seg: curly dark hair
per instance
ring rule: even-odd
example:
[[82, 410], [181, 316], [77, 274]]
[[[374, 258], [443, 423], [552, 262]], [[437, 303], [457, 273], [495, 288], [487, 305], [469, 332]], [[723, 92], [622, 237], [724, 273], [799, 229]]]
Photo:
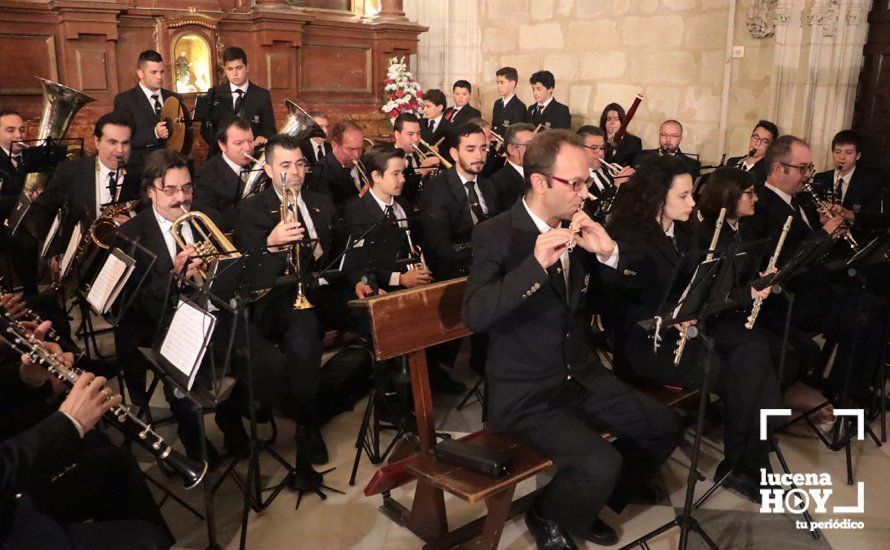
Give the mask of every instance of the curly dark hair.
[[754, 186], [754, 181], [750, 173], [736, 167], [726, 167], [714, 171], [708, 178], [707, 183], [704, 187], [699, 202], [699, 208], [703, 217], [711, 221], [717, 220], [721, 208], [727, 208], [727, 218], [735, 218], [739, 200], [743, 192]]
[[637, 227], [645, 220], [655, 220], [664, 205], [666, 196], [676, 176], [684, 174], [691, 174], [685, 163], [675, 156], [655, 157], [642, 165], [621, 188], [616, 195], [609, 217], [608, 226], [610, 231], [622, 232]]

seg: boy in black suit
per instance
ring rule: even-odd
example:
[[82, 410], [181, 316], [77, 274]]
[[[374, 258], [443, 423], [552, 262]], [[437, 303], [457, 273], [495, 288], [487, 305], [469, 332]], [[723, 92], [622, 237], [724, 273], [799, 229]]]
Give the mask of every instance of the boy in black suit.
[[234, 225], [235, 207], [240, 199], [244, 184], [248, 176], [252, 162], [246, 155], [253, 156], [255, 139], [251, 125], [242, 118], [232, 117], [220, 123], [216, 138], [220, 152], [213, 156], [195, 172], [195, 185], [194, 208], [200, 211], [215, 210], [223, 216], [221, 228], [225, 231], [231, 230]]
[[767, 179], [767, 170], [765, 158], [766, 151], [771, 142], [779, 137], [779, 130], [775, 124], [766, 120], [760, 120], [753, 130], [749, 140], [749, 150], [745, 155], [729, 158], [726, 162], [725, 166], [737, 167], [751, 174], [756, 187], [760, 189]]
[[249, 68], [246, 54], [241, 47], [227, 47], [223, 53], [223, 61], [228, 82], [216, 86], [208, 94], [201, 98], [207, 113], [206, 120], [202, 126], [202, 136], [209, 145], [208, 158], [220, 151], [216, 137], [223, 122], [234, 116], [244, 119], [251, 125], [254, 137], [254, 146], [258, 147], [264, 145], [269, 138], [276, 133], [274, 112], [269, 91], [249, 81]]
[[452, 125], [449, 121], [445, 119], [443, 113], [447, 103], [445, 95], [441, 90], [436, 89], [432, 89], [425, 92], [423, 99], [423, 112], [424, 118], [421, 125], [421, 137], [425, 142], [431, 146], [442, 140], [438, 147], [438, 152], [447, 159], [450, 159], [448, 139]]
[[555, 76], [549, 71], [543, 70], [534, 73], [530, 78], [530, 82], [535, 102], [528, 107], [528, 120], [533, 126], [542, 125], [542, 130], [559, 129], [571, 129], [571, 115], [567, 106], [556, 101], [553, 97], [553, 91], [555, 87]]
[[518, 80], [518, 71], [512, 67], [503, 67], [496, 72], [496, 85], [499, 98], [493, 103], [492, 122], [494, 131], [502, 136], [509, 126], [514, 123], [527, 122], [528, 115], [526, 106], [515, 94], [515, 90]]
[[456, 125], [467, 122], [474, 118], [481, 117], [481, 112], [469, 104], [472, 88], [471, 84], [465, 80], [457, 80], [453, 86], [453, 96], [454, 105], [448, 108], [444, 113], [444, 118], [449, 121], [452, 125]]
[[[490, 430], [519, 435], [555, 461], [559, 469], [525, 518], [539, 548], [575, 549], [570, 533], [604, 546], [618, 542], [617, 532], [596, 517], [607, 501], [611, 507], [621, 509], [634, 492], [663, 463], [679, 442], [680, 427], [676, 417], [666, 406], [625, 386], [600, 364], [586, 340], [586, 294], [598, 292], [592, 283], [598, 263], [622, 271], [622, 248], [579, 208], [587, 193], [588, 165], [577, 135], [561, 130], [536, 135], [524, 156], [525, 196], [508, 211], [481, 225], [473, 236], [474, 255], [463, 303], [463, 319], [474, 332], [486, 331], [490, 340], [486, 369]], [[615, 447], [601, 438], [604, 431], [617, 435], [623, 444]], [[568, 242], [578, 245], [569, 253]], [[561, 226], [571, 220], [573, 229]]]
[[164, 147], [170, 132], [165, 122], [159, 120], [164, 102], [170, 97], [175, 97], [181, 101], [181, 97], [170, 90], [162, 88], [165, 72], [163, 57], [155, 50], [147, 50], [140, 53], [136, 72], [139, 81], [136, 86], [115, 96], [114, 103], [114, 112], [126, 115], [134, 126], [130, 164], [131, 171], [138, 174], [145, 158], [154, 149]]

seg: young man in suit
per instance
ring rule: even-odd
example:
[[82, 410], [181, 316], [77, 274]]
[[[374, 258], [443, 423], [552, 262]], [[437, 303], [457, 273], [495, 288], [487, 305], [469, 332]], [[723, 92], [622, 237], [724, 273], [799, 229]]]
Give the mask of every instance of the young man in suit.
[[532, 74], [529, 81], [531, 85], [535, 103], [529, 106], [527, 111], [528, 115], [527, 120], [534, 126], [541, 125], [541, 130], [560, 129], [571, 129], [571, 117], [569, 109], [566, 105], [560, 103], [553, 98], [553, 91], [555, 87], [555, 77], [550, 71], [542, 70]]
[[249, 69], [247, 56], [242, 48], [231, 46], [223, 50], [223, 59], [227, 82], [214, 87], [203, 99], [209, 103], [207, 119], [211, 124], [202, 124], [202, 136], [210, 146], [208, 158], [219, 152], [219, 142], [215, 139], [220, 129], [220, 125], [232, 117], [242, 118], [250, 124], [254, 137], [254, 147], [261, 147], [276, 131], [274, 112], [269, 91], [249, 80]]
[[884, 204], [884, 187], [879, 175], [858, 163], [861, 157], [859, 136], [851, 130], [843, 130], [835, 135], [832, 141], [832, 157], [835, 169], [815, 174], [812, 186], [818, 195], [830, 204], [835, 214], [840, 215], [851, 224], [857, 237], [866, 237], [869, 231], [887, 225], [887, 217], [882, 214], [889, 208], [890, 204]]
[[19, 142], [26, 138], [26, 126], [24, 120], [18, 112], [10, 109], [1, 109], [0, 114], [0, 224], [4, 221], [12, 211], [16, 203], [24, 182], [24, 177], [19, 171], [22, 164], [22, 157], [23, 145]]
[[357, 197], [363, 185], [356, 167], [356, 163], [360, 158], [364, 148], [364, 135], [362, 129], [354, 123], [349, 121], [340, 121], [332, 127], [330, 132], [331, 154], [325, 156], [321, 162], [313, 168], [307, 179], [306, 188], [311, 191], [326, 194], [331, 197], [335, 205], [339, 209], [343, 208], [345, 204]]
[[503, 167], [491, 176], [491, 180], [496, 186], [499, 199], [499, 210], [504, 211], [509, 209], [520, 197], [524, 195], [525, 187], [523, 167], [523, 161], [526, 149], [534, 137], [534, 126], [521, 122], [509, 125], [503, 137], [506, 145], [506, 162]]
[[608, 210], [619, 188], [635, 172], [631, 166], [625, 166], [615, 177], [603, 164], [606, 152], [605, 135], [600, 128], [590, 125], [584, 125], [577, 132], [581, 140], [588, 163], [590, 178], [589, 182], [588, 193], [591, 198], [585, 207], [585, 211], [593, 218], [600, 219]]
[[700, 163], [698, 160], [688, 156], [681, 151], [679, 147], [683, 137], [683, 127], [681, 123], [675, 120], [667, 120], [662, 123], [659, 130], [659, 149], [654, 149], [644, 150], [637, 154], [633, 163], [636, 166], [644, 163], [648, 159], [659, 156], [675, 156], [684, 162], [688, 168], [694, 180], [700, 176]]
[[[304, 240], [313, 242], [300, 247], [300, 281], [312, 283], [310, 274], [323, 265], [323, 259], [330, 251], [332, 244], [331, 232], [336, 209], [329, 196], [307, 190], [303, 186], [307, 165], [297, 140], [284, 134], [277, 134], [266, 145], [266, 174], [273, 183], [263, 191], [240, 202], [237, 209], [236, 240], [241, 249], [256, 249], [265, 246], [272, 250], [292, 250], [295, 243]], [[318, 465], [328, 461], [328, 453], [320, 430], [317, 399], [321, 365], [322, 335], [315, 309], [294, 309], [294, 303], [299, 285], [293, 284], [275, 288], [255, 303], [252, 318], [260, 333], [281, 346], [287, 358], [284, 387], [291, 400], [285, 411], [297, 422], [298, 467], [313, 479], [316, 474], [309, 469], [309, 461]], [[289, 212], [287, 221], [282, 221], [280, 211], [286, 187], [296, 193], [297, 212]], [[282, 261], [282, 274], [286, 264]], [[325, 304], [315, 304], [324, 309]]]
[[[310, 167], [314, 167], [323, 161], [326, 156], [332, 153], [332, 147], [325, 137], [311, 137], [304, 141], [301, 147], [304, 156]], [[326, 114], [320, 111], [311, 111], [309, 114], [327, 136], [329, 133], [329, 120]]]
[[518, 78], [518, 71], [512, 67], [501, 67], [496, 73], [496, 86], [499, 97], [493, 104], [492, 121], [494, 131], [503, 137], [509, 125], [527, 121], [528, 114], [526, 106], [515, 94]]
[[220, 152], [213, 156], [196, 171], [195, 180], [194, 208], [200, 211], [213, 210], [219, 212], [223, 218], [221, 228], [225, 231], [231, 230], [234, 225], [235, 208], [241, 197], [244, 183], [247, 179], [252, 162], [246, 155], [253, 156], [255, 139], [251, 125], [244, 118], [232, 117], [219, 124], [216, 139]]
[[[623, 385], [600, 364], [585, 338], [588, 317], [583, 306], [587, 293], [598, 291], [590, 283], [599, 264], [621, 271], [621, 246], [579, 208], [587, 193], [588, 165], [578, 137], [568, 131], [558, 130], [537, 135], [524, 155], [525, 196], [508, 211], [483, 224], [473, 236], [473, 260], [463, 304], [463, 319], [475, 332], [486, 332], [490, 338], [486, 374], [489, 396], [488, 425], [492, 431], [519, 435], [555, 461], [559, 469], [526, 516], [526, 523], [540, 549], [576, 549], [571, 534], [601, 545], [615, 545], [619, 535], [596, 516], [607, 502], [619, 510], [667, 458], [679, 442], [680, 427], [675, 415], [664, 405]], [[626, 442], [616, 447], [601, 438], [605, 430]], [[561, 227], [571, 220], [573, 228]], [[569, 252], [570, 241], [577, 245]]]
[[421, 137], [428, 145], [433, 146], [441, 140], [438, 151], [443, 157], [450, 160], [448, 138], [453, 125], [449, 121], [444, 118], [443, 112], [447, 105], [445, 94], [440, 90], [436, 89], [432, 89], [424, 92], [423, 103], [423, 112], [424, 118], [421, 125]]
[[159, 120], [164, 103], [170, 97], [175, 97], [181, 101], [181, 97], [173, 92], [162, 87], [164, 81], [165, 69], [163, 58], [157, 51], [147, 50], [139, 54], [136, 73], [139, 81], [135, 87], [117, 94], [114, 99], [114, 112], [127, 116], [134, 126], [132, 141], [132, 154], [130, 160], [130, 171], [139, 174], [144, 159], [155, 149], [164, 147], [169, 136], [169, 130], [165, 122]]
[[393, 124], [394, 146], [405, 152], [405, 158], [407, 165], [404, 171], [405, 183], [400, 196], [408, 203], [409, 211], [413, 212], [419, 199], [424, 180], [429, 178], [431, 171], [440, 165], [439, 159], [434, 155], [430, 154], [421, 161], [415, 149], [419, 144], [421, 137], [421, 121], [412, 113], [401, 113], [395, 120]]
[[469, 104], [472, 89], [472, 85], [467, 80], [459, 80], [454, 83], [452, 96], [454, 104], [444, 111], [444, 118], [449, 121], [452, 125], [458, 125], [469, 121], [474, 118], [481, 117], [481, 112]]
[[770, 143], [779, 137], [779, 130], [775, 124], [766, 120], [760, 120], [753, 130], [749, 140], [749, 150], [744, 156], [732, 157], [727, 160], [725, 165], [737, 167], [751, 174], [756, 186], [759, 190], [767, 179], [767, 170], [765, 158], [765, 154]]

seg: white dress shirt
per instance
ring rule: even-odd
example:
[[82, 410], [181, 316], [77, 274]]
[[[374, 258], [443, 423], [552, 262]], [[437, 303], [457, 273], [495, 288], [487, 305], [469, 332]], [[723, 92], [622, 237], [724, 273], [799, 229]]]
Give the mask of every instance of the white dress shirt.
[[[155, 218], [159, 226], [172, 261], [174, 262], [177, 254], [176, 247], [176, 242], [172, 232], [173, 222], [165, 218], [152, 206]], [[189, 224], [183, 224], [181, 228], [184, 241], [188, 244], [194, 243], [193, 235]]]
[[501, 99], [503, 108], [506, 108], [507, 104], [511, 101], [514, 96], [515, 98], [515, 94], [512, 94], [507, 97]]
[[[314, 241], [313, 250], [313, 257], [317, 260], [323, 256], [324, 252], [320, 242], [318, 240], [318, 234], [311, 216], [308, 207], [303, 199], [302, 194], [297, 195], [297, 203], [304, 225], [306, 231], [304, 237]], [[276, 193], [280, 201], [284, 201], [281, 195], [276, 188]]]
[[[146, 87], [140, 82], [139, 86], [145, 95], [149, 103], [153, 110], [155, 109], [155, 102], [152, 96], [157, 96], [157, 100], [163, 109], [164, 98], [160, 88], [155, 92], [153, 92]], [[154, 133], [155, 137], [158, 138], [157, 132], [155, 130]]]
[[549, 104], [549, 103], [553, 101], [553, 97], [551, 96], [543, 103], [538, 103], [536, 104], [538, 109], [542, 112], [546, 109]]
[[240, 90], [244, 93], [240, 94], [242, 98], [246, 97], [247, 90], [250, 84], [248, 80], [244, 85], [240, 86], [235, 86], [230, 81], [230, 88], [232, 95], [232, 111], [237, 113], [235, 109], [235, 104], [239, 96], [236, 90]]
[[109, 185], [112, 173], [117, 171], [106, 166], [97, 158], [97, 168], [95, 180], [96, 190], [95, 194], [96, 198], [96, 217], [100, 215], [103, 206], [116, 201], [119, 195], [123, 181], [123, 171], [117, 174], [116, 191], [117, 196], [112, 197], [110, 192]]
[[[403, 208], [395, 201], [394, 197], [390, 197], [390, 202], [386, 203], [377, 196], [372, 186], [370, 193], [381, 209], [385, 212], [387, 207], [391, 205], [399, 227], [405, 229], [406, 233], [410, 235], [410, 232], [406, 218], [406, 214]], [[389, 286], [398, 286], [400, 279], [400, 272], [392, 272], [389, 279]]]
[[[441, 121], [444, 115], [440, 115], [434, 119], [430, 119], [434, 122], [433, 123], [432, 129], [431, 127], [429, 132], [434, 133], [439, 126]], [[429, 122], [427, 122], [428, 126]]]
[[512, 162], [511, 160], [507, 159], [507, 163], [511, 166], [524, 178], [524, 171], [523, 167]]
[[840, 192], [839, 202], [842, 202], [850, 185], [850, 182], [856, 169], [855, 165], [850, 171], [845, 174], [841, 175], [838, 171], [835, 171], [834, 176], [833, 185], [833, 189], [835, 188], [839, 179], [843, 177], [843, 182], [841, 187]]
[[224, 161], [240, 178], [243, 173], [246, 173], [246, 168], [239, 165], [227, 157], [225, 153], [220, 153]]

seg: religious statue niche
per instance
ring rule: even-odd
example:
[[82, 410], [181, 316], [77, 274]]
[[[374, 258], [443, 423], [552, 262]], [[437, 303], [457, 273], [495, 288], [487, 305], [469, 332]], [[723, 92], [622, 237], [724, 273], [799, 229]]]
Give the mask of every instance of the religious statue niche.
[[172, 42], [171, 53], [174, 88], [177, 93], [184, 94], [207, 92], [213, 85], [213, 65], [210, 45], [204, 37], [197, 34], [187, 33], [179, 36]]

